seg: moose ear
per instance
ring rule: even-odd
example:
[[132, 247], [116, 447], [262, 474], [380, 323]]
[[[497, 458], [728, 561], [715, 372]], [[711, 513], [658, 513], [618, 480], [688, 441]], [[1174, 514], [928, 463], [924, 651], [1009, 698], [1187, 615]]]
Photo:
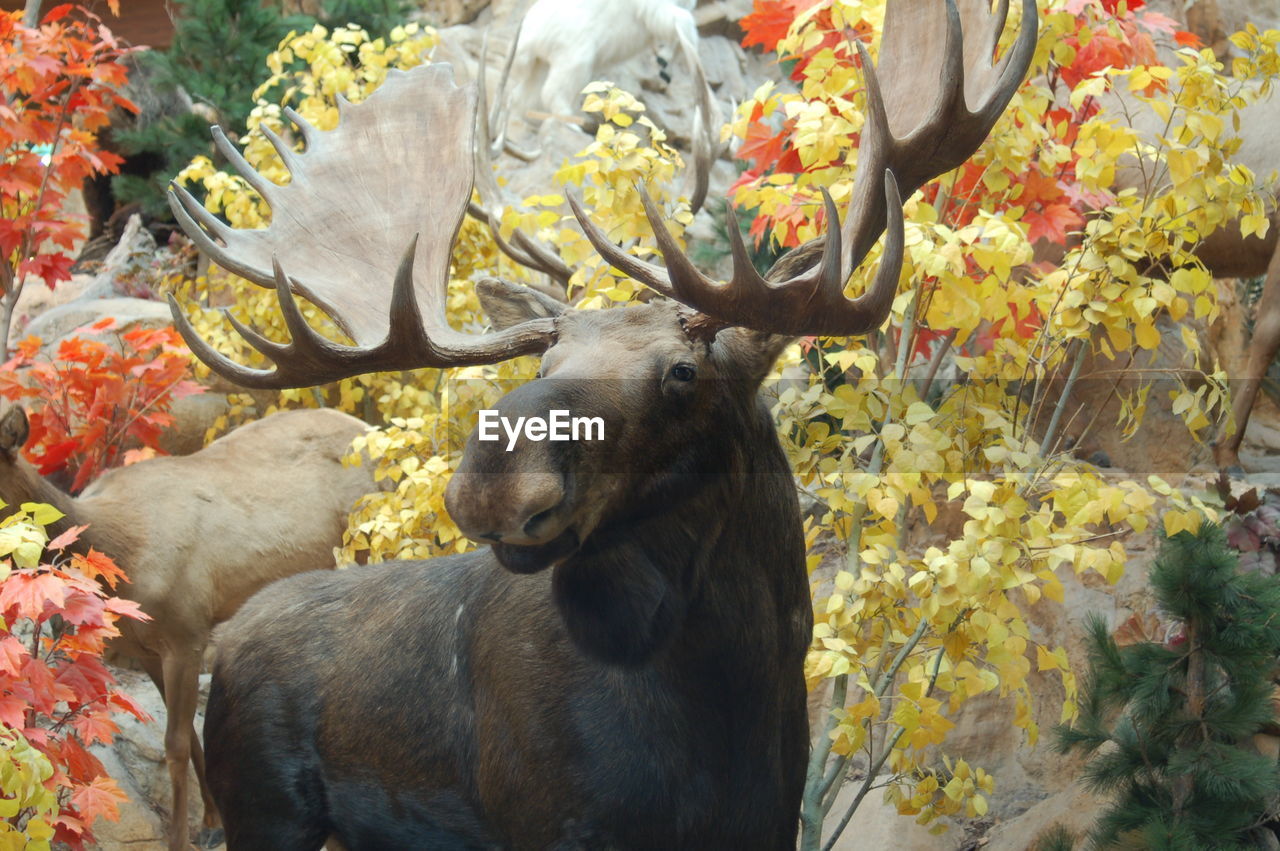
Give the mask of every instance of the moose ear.
[[476, 292], [484, 310], [498, 331], [532, 319], [556, 317], [566, 309], [566, 305], [549, 296], [528, 287], [495, 278], [485, 278], [476, 283]]
[[0, 451], [10, 455], [14, 454], [24, 446], [29, 436], [29, 423], [24, 410], [16, 405], [9, 408], [0, 418]]
[[792, 335], [783, 335], [732, 327], [724, 330], [716, 336], [714, 349], [727, 359], [729, 365], [728, 374], [736, 374], [753, 382], [761, 382], [787, 347], [798, 338]]

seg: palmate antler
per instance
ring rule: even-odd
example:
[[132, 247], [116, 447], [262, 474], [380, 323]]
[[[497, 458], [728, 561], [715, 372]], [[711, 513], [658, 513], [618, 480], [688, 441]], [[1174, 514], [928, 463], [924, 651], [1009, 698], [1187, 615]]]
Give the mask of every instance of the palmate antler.
[[[266, 229], [238, 230], [223, 224], [181, 187], [174, 185], [169, 202], [181, 226], [203, 252], [224, 268], [262, 286], [276, 287], [292, 343], [272, 343], [226, 314], [241, 336], [276, 364], [270, 371], [247, 368], [224, 357], [197, 335], [172, 297], [170, 302], [176, 325], [194, 352], [219, 374], [246, 387], [271, 388], [305, 386], [370, 372], [497, 362], [544, 349], [553, 331], [549, 321], [533, 322], [483, 336], [453, 331], [445, 317], [450, 250], [471, 194], [475, 92], [456, 87], [450, 66], [437, 64], [389, 72], [386, 81], [364, 102], [355, 106], [339, 98], [339, 127], [319, 133], [291, 109], [284, 114], [301, 130], [307, 150], [298, 154], [267, 128], [262, 128], [290, 171], [291, 183], [280, 187], [256, 173], [216, 126], [212, 132], [218, 149], [272, 207], [272, 222]], [[319, 306], [357, 345], [346, 347], [323, 338], [305, 323], [291, 290]]]
[[[285, 113], [303, 132], [307, 151], [298, 155], [272, 133], [267, 133], [293, 176], [289, 186], [277, 186], [258, 175], [215, 127], [217, 147], [272, 206], [272, 224], [261, 230], [231, 230], [178, 186], [169, 200], [180, 223], [198, 246], [220, 265], [259, 284], [276, 288], [293, 342], [277, 344], [231, 320], [248, 341], [275, 363], [275, 369], [257, 370], [233, 363], [200, 339], [171, 298], [175, 323], [195, 353], [221, 375], [244, 386], [270, 388], [305, 386], [374, 371], [491, 363], [543, 350], [555, 340], [554, 319], [535, 319], [483, 336], [458, 332], [448, 325], [445, 314], [450, 250], [471, 196], [476, 97], [455, 86], [447, 64], [390, 72], [384, 85], [357, 106], [340, 101], [338, 129], [318, 134], [291, 110]], [[859, 44], [867, 86], [868, 112], [849, 209], [843, 226], [796, 252], [798, 272], [785, 280], [763, 280], [755, 271], [732, 221], [734, 273], [728, 284], [718, 284], [699, 273], [667, 232], [655, 204], [643, 198], [666, 269], [633, 257], [612, 243], [571, 197], [574, 214], [601, 256], [628, 275], [704, 314], [702, 329], [734, 325], [782, 334], [851, 335], [879, 326], [891, 307], [902, 262], [903, 222], [899, 196], [960, 165], [980, 146], [1023, 78], [1036, 43], [1036, 0], [1023, 0], [1022, 31], [998, 64], [992, 57], [1005, 24], [1008, 0], [1001, 0], [994, 16], [982, 0], [890, 0], [878, 71]], [[844, 296], [843, 285], [886, 227], [889, 233], [880, 268], [868, 293], [852, 301]], [[357, 342], [352, 347], [320, 338], [304, 321], [291, 292], [312, 300]], [[824, 191], [828, 223], [838, 222], [838, 211]], [[822, 257], [813, 269], [803, 268], [809, 252]], [[963, 32], [983, 34], [966, 43]]]
[[[993, 16], [987, 0], [891, 0], [888, 6], [878, 68], [874, 68], [861, 41], [857, 45], [866, 79], [867, 115], [860, 142], [858, 168], [844, 225], [796, 251], [784, 268], [804, 270], [782, 280], [765, 280], [754, 270], [730, 207], [728, 225], [734, 269], [730, 282], [720, 284], [699, 273], [665, 229], [662, 215], [641, 187], [642, 199], [666, 266], [661, 268], [620, 250], [586, 217], [576, 199], [569, 197], [576, 217], [599, 254], [627, 275], [723, 324], [788, 334], [841, 336], [862, 333], [881, 324], [894, 299], [902, 259], [903, 229], [900, 195], [908, 196], [931, 179], [959, 166], [981, 145], [1023, 79], [1036, 46], [1036, 0], [1022, 0], [1022, 27], [1014, 44], [998, 63], [993, 57], [1007, 18], [1008, 0], [1001, 0]], [[875, 281], [865, 294], [851, 301], [843, 293], [845, 283], [886, 227], [887, 242]], [[838, 222], [837, 209], [823, 188], [827, 224]]]

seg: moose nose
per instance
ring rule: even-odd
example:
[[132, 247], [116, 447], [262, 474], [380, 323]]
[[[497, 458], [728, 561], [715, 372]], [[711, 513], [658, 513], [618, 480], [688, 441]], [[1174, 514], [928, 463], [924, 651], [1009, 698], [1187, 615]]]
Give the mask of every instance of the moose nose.
[[533, 545], [543, 543], [560, 532], [560, 509], [565, 497], [560, 475], [551, 473], [509, 472], [482, 472], [468, 469], [466, 460], [446, 488], [446, 506], [450, 515], [463, 533], [474, 539], [517, 545]]

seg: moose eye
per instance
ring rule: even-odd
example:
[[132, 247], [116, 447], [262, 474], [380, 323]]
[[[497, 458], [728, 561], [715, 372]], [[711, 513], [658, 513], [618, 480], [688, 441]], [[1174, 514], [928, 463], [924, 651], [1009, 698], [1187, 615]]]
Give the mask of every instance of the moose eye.
[[692, 381], [696, 376], [696, 370], [692, 365], [686, 364], [676, 364], [671, 371], [671, 376], [677, 380], [685, 382]]

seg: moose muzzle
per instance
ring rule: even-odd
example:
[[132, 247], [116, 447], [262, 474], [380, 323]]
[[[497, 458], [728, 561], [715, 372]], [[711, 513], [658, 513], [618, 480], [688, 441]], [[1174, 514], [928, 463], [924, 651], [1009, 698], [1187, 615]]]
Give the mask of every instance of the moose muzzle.
[[[513, 446], [504, 434], [500, 440], [482, 440], [478, 427], [468, 439], [461, 465], [446, 488], [446, 508], [462, 532], [474, 540], [491, 544], [500, 562], [508, 569], [525, 574], [553, 565], [576, 551], [580, 541], [572, 527], [573, 513], [570, 497], [574, 478], [569, 462], [575, 453], [564, 443], [518, 437]], [[565, 409], [566, 401], [553, 393], [552, 382], [543, 380], [521, 386], [500, 400], [496, 408], [497, 416], [508, 422], [548, 418], [551, 411]]]

